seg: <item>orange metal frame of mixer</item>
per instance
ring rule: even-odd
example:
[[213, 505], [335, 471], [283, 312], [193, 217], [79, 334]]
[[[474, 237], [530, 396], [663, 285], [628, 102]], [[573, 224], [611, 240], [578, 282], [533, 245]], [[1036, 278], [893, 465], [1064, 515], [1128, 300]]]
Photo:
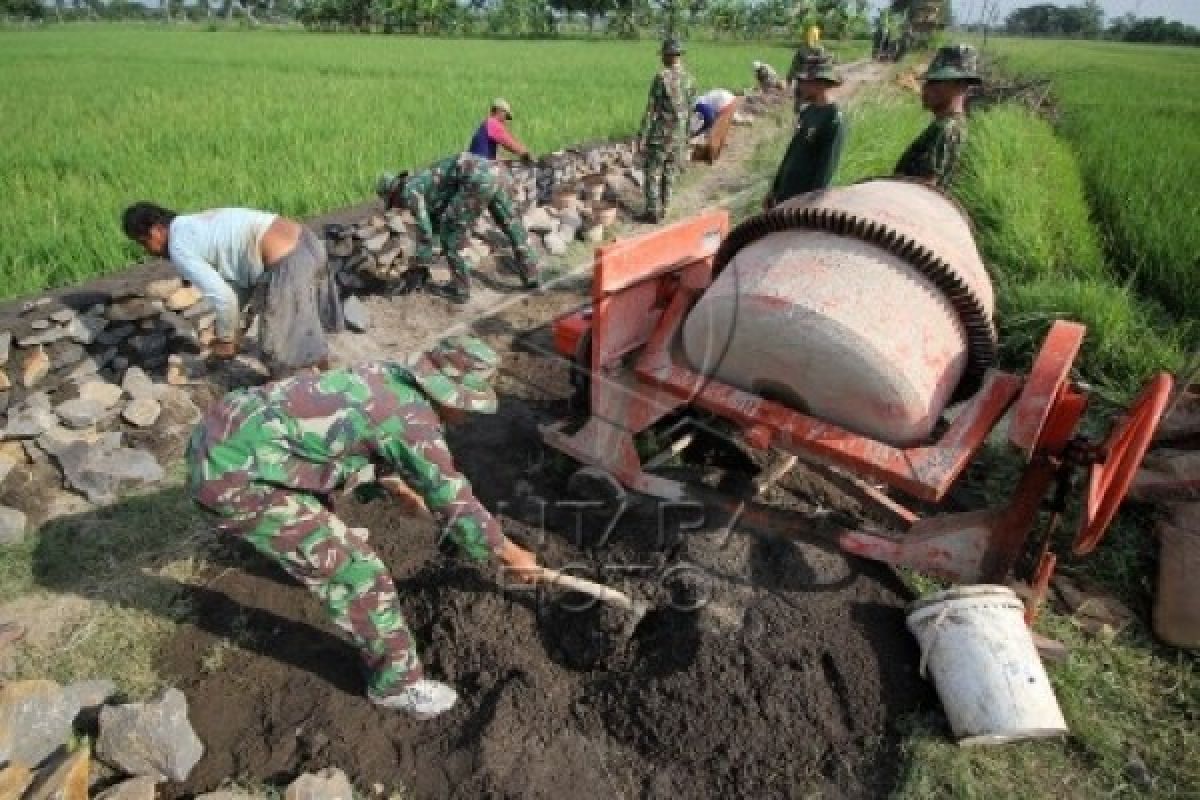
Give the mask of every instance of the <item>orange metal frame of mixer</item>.
[[[1004, 581], [1022, 554], [1051, 488], [1058, 486], [1051, 524], [1056, 527], [1070, 468], [1090, 469], [1088, 496], [1073, 550], [1083, 554], [1095, 547], [1124, 496], [1166, 404], [1172, 385], [1168, 375], [1157, 376], [1102, 443], [1091, 444], [1074, 435], [1088, 396], [1067, 380], [1085, 333], [1083, 326], [1062, 321], [1053, 326], [1027, 378], [992, 369], [937, 442], [901, 449], [862, 436], [693, 371], [678, 354], [679, 332], [687, 313], [712, 281], [714, 256], [730, 225], [726, 211], [709, 211], [652, 233], [600, 247], [596, 254], [592, 306], [558, 319], [554, 325], [555, 349], [587, 371], [590, 378], [590, 415], [578, 430], [567, 434], [567, 422], [543, 427], [543, 441], [584, 464], [602, 469], [635, 491], [670, 500], [684, 500], [684, 486], [644, 470], [632, 437], [684, 406], [705, 411], [734, 424], [751, 447], [788, 452], [805, 461], [846, 471], [864, 493], [883, 503], [906, 530], [902, 535], [844, 530], [838, 541], [844, 551], [961, 582]], [[1009, 504], [995, 509], [921, 517], [857, 478], [873, 480], [930, 504], [940, 502], [1010, 408], [1009, 439], [1029, 460]], [[1047, 535], [1034, 559], [1034, 584], [1043, 594], [1056, 561]]]

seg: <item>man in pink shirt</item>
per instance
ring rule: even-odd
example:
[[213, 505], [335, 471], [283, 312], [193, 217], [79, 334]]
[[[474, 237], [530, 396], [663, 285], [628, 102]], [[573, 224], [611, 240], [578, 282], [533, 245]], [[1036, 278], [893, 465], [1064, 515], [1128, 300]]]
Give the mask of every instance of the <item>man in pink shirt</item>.
[[468, 149], [470, 153], [489, 160], [496, 160], [499, 145], [528, 163], [533, 160], [527, 148], [508, 132], [505, 122], [512, 120], [511, 106], [504, 98], [496, 98], [491, 105], [489, 115], [479, 127], [472, 138]]

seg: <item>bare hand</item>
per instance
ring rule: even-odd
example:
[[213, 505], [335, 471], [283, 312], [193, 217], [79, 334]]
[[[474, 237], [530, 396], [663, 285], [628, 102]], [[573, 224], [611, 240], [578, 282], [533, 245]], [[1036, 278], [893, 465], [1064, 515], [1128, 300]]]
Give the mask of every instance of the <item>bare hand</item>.
[[395, 476], [387, 476], [379, 480], [379, 484], [385, 488], [393, 497], [399, 507], [399, 512], [405, 516], [431, 518], [432, 516], [423, 499], [400, 478]]
[[506, 576], [520, 583], [535, 584], [538, 580], [541, 573], [534, 554], [511, 541], [506, 539], [498, 558], [506, 571]]

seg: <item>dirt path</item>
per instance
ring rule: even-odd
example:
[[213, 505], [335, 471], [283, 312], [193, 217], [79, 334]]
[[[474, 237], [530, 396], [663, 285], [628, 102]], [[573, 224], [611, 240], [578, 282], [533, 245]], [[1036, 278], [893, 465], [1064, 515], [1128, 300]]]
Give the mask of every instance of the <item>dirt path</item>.
[[[553, 597], [498, 589], [489, 575], [435, 552], [432, 526], [396, 516], [387, 505], [339, 503], [339, 514], [371, 531], [372, 542], [395, 575], [429, 672], [456, 684], [463, 698], [456, 710], [432, 722], [415, 723], [367, 704], [353, 651], [331, 630], [314, 598], [251, 553], [230, 546], [221, 558], [233, 567], [190, 597], [196, 621], [182, 628], [165, 653], [165, 670], [186, 693], [207, 754], [177, 795], [208, 791], [229, 780], [279, 783], [302, 771], [338, 765], [366, 792], [406, 788], [406, 797], [589, 798], [868, 797], [883, 794], [896, 775], [895, 724], [899, 716], [929, 703], [930, 695], [916, 673], [917, 653], [903, 623], [904, 588], [888, 569], [852, 560], [804, 535], [832, 510], [855, 510], [845, 497], [800, 472], [772, 492], [754, 524], [733, 524], [719, 506], [683, 512], [645, 502], [620, 515], [587, 513], [559, 502], [570, 466], [541, 447], [536, 425], [564, 416], [569, 389], [566, 365], [529, 351], [528, 335], [586, 297], [586, 266], [537, 296], [481, 292], [466, 312], [423, 297], [373, 302], [372, 337], [342, 337], [336, 348], [343, 359], [392, 353], [466, 323], [504, 353], [499, 414], [475, 417], [449, 437], [457, 458], [486, 505], [497, 512], [508, 534], [536, 548], [546, 564], [587, 564], [613, 583], [660, 602], [706, 596], [722, 615], [668, 608], [651, 615], [630, 643], [613, 636], [613, 619], [598, 609], [571, 612]], [[681, 191], [676, 213], [709, 205], [754, 184], [741, 169], [762, 136], [782, 128], [765, 124], [734, 142], [721, 164]], [[711, 483], [739, 480], [732, 463], [718, 459], [701, 473]], [[851, 72], [850, 89], [878, 74], [873, 64]]]

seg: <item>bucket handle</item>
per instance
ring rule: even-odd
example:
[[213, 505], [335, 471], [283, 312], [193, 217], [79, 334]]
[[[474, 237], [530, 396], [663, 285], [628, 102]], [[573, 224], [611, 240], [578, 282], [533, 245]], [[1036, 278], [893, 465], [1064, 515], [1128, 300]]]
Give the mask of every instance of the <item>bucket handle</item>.
[[945, 619], [952, 609], [950, 605], [946, 605], [942, 609], [932, 623], [932, 630], [928, 645], [922, 648], [921, 656], [919, 664], [919, 674], [922, 679], [927, 679], [927, 667], [929, 655], [933, 650], [937, 640], [941, 626]]

